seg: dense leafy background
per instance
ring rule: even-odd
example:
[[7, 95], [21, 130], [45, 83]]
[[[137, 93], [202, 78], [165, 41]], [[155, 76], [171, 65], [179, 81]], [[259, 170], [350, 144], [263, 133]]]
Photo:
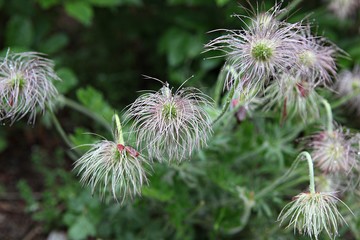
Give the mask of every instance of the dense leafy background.
[[[300, 121], [295, 119], [280, 127], [278, 116], [265, 117], [259, 113], [239, 124], [232, 118], [226, 119], [229, 123], [215, 129], [214, 136], [207, 149], [195, 154], [192, 160], [179, 166], [157, 165], [150, 179], [151, 184], [143, 189], [143, 197], [123, 206], [111, 201], [102, 202], [87, 189], [81, 187], [75, 174], [71, 171], [73, 161], [69, 156], [69, 150], [51, 126], [48, 116], [39, 117], [35, 126], [29, 126], [23, 121], [10, 126], [2, 126], [0, 133], [1, 167], [0, 174], [0, 206], [2, 223], [9, 222], [0, 227], [0, 239], [22, 239], [35, 231], [35, 238], [45, 238], [53, 230], [66, 232], [69, 239], [86, 239], [90, 237], [99, 237], [103, 239], [301, 239], [288, 230], [279, 227], [276, 218], [281, 209], [292, 197], [306, 188], [307, 180], [306, 166], [301, 166], [286, 183], [261, 195], [257, 195], [283, 174], [300, 150], [298, 138], [316, 131], [316, 124], [306, 126]], [[139, 95], [138, 90], [159, 88], [159, 82], [144, 79], [143, 74], [158, 78], [177, 86], [193, 75], [187, 84], [198, 87], [211, 96], [224, 59], [207, 59], [212, 53], [203, 53], [203, 45], [218, 35], [208, 31], [216, 29], [239, 29], [243, 24], [231, 14], [248, 14], [239, 4], [250, 7], [247, 1], [214, 0], [0, 0], [0, 45], [4, 55], [9, 47], [13, 51], [39, 51], [48, 54], [56, 63], [56, 70], [63, 81], [56, 85], [62, 94], [83, 104], [109, 122], [114, 111], [120, 112]], [[355, 63], [360, 64], [360, 16], [340, 21], [328, 10], [324, 1], [304, 0], [288, 18], [291, 23], [305, 17], [316, 26], [315, 31], [331, 40], [348, 53], [348, 57], [339, 59], [339, 68], [352, 68]], [[102, 126], [69, 109], [58, 106], [57, 114], [75, 145], [95, 141], [96, 137], [82, 133], [92, 132], [111, 137]], [[360, 239], [360, 222], [342, 209], [350, 225], [341, 230], [343, 239]], [[356, 119], [340, 109], [336, 109], [337, 119], [351, 126], [356, 125]], [[359, 200], [352, 195], [346, 200], [356, 215], [360, 211]], [[33, 220], [23, 223], [16, 216], [31, 216]], [[267, 10], [274, 1], [266, 1], [260, 6]], [[16, 212], [11, 204], [15, 204], [25, 211]], [[18, 224], [18, 229], [9, 226]]]

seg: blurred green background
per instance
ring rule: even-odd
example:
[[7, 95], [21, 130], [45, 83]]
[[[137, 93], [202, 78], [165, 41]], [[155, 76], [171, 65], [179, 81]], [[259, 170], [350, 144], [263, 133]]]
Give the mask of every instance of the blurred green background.
[[[295, 139], [308, 130], [292, 122], [280, 127], [276, 121], [265, 124], [264, 119], [246, 121], [236, 128], [225, 128], [215, 133], [209, 148], [197, 154], [192, 161], [179, 166], [155, 166], [156, 171], [152, 174], [150, 186], [144, 189], [143, 198], [122, 206], [114, 202], [101, 202], [97, 196], [92, 197], [89, 189], [81, 187], [72, 169], [73, 160], [68, 156], [69, 150], [51, 126], [46, 114], [33, 126], [26, 125], [26, 120], [18, 122], [11, 126], [1, 126], [0, 137], [0, 239], [46, 239], [49, 235], [57, 233], [71, 239], [301, 239], [288, 230], [279, 227], [276, 218], [282, 207], [306, 186], [306, 168], [299, 170], [287, 185], [268, 194], [260, 199], [254, 199], [254, 192], [267, 186], [283, 173], [284, 165], [288, 166], [299, 151]], [[139, 95], [138, 90], [159, 89], [159, 83], [142, 77], [148, 75], [178, 86], [193, 75], [186, 85], [197, 86], [211, 96], [224, 59], [208, 59], [214, 53], [202, 53], [204, 44], [221, 34], [208, 32], [215, 29], [239, 29], [244, 25], [233, 14], [248, 14], [241, 5], [250, 8], [249, 1], [256, 8], [256, 1], [206, 0], [0, 0], [0, 46], [3, 56], [9, 48], [13, 51], [37, 51], [45, 53], [56, 62], [56, 70], [63, 81], [56, 84], [60, 92], [70, 98], [80, 102], [109, 122], [114, 111], [120, 112]], [[292, 23], [306, 17], [314, 26], [314, 31], [328, 38], [350, 55], [338, 59], [339, 69], [350, 68], [360, 63], [360, 14], [345, 20], [339, 20], [328, 10], [326, 1], [314, 0], [303, 0], [287, 19]], [[59, 118], [75, 145], [92, 142], [97, 138], [82, 133], [95, 132], [110, 138], [102, 127], [69, 109], [58, 106], [57, 113]], [[360, 239], [359, 223], [352, 219], [350, 224], [341, 231], [343, 239]], [[260, 9], [269, 9], [275, 2], [270, 0], [259, 3]], [[351, 206], [355, 214], [360, 206]], [[349, 199], [356, 204], [358, 199]]]

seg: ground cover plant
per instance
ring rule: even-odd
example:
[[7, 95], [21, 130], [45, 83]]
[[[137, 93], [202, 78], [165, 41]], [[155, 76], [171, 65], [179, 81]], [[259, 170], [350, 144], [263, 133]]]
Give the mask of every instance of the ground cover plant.
[[111, 0], [53, 1], [44, 0], [0, 2], [6, 20], [2, 57], [0, 61], [0, 90], [2, 99], [0, 107], [2, 159], [7, 159], [1, 173], [1, 221], [11, 223], [13, 209], [20, 205], [32, 220], [12, 233], [8, 224], [0, 228], [1, 236], [6, 239], [33, 239], [59, 236], [73, 239], [360, 239], [359, 222], [359, 180], [360, 161], [359, 105], [360, 87], [359, 14], [360, 3], [356, 0], [256, 2], [240, 1], [182, 1], [152, 2]]

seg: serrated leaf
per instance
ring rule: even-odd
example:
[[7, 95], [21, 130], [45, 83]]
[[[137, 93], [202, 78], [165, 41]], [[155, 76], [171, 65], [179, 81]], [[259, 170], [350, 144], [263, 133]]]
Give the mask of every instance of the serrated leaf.
[[93, 16], [93, 10], [90, 4], [85, 2], [66, 2], [65, 5], [65, 10], [67, 13], [67, 14], [80, 22], [85, 25], [88, 26], [91, 24]]

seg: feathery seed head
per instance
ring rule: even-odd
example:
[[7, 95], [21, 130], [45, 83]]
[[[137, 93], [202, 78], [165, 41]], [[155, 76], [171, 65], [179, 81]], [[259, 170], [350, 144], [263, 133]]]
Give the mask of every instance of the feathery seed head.
[[117, 139], [116, 142], [105, 140], [100, 141], [94, 144], [86, 145], [91, 147], [91, 149], [75, 162], [75, 168], [81, 176], [80, 183], [90, 186], [93, 194], [97, 190], [102, 198], [105, 196], [107, 192], [111, 192], [114, 199], [119, 200], [123, 203], [127, 197], [132, 198], [141, 194], [142, 185], [147, 183], [146, 172], [143, 165], [149, 163], [138, 151], [124, 144], [120, 122], [117, 116], [115, 116], [116, 126], [114, 133], [114, 137]]
[[302, 34], [303, 41], [299, 42], [301, 43], [299, 47], [296, 51], [298, 59], [298, 63], [297, 64], [300, 68], [300, 72], [304, 78], [316, 84], [325, 84], [330, 82], [332, 77], [336, 75], [336, 71], [337, 69], [335, 59], [335, 55], [337, 52], [337, 47], [324, 39], [324, 38], [312, 36], [310, 32], [310, 27], [308, 26], [307, 28], [303, 29]]
[[[270, 22], [274, 25], [267, 28], [256, 27], [245, 30], [227, 30], [228, 34], [219, 37], [211, 41], [206, 45], [207, 51], [214, 50], [219, 50], [224, 52], [227, 57], [226, 66], [231, 66], [240, 76], [245, 75], [250, 79], [249, 85], [257, 88], [262, 87], [271, 77], [283, 72], [287, 72], [292, 67], [296, 66], [297, 58], [294, 54], [301, 46], [300, 42], [304, 40], [302, 36], [298, 33], [301, 28], [300, 24], [285, 24], [274, 21]], [[232, 78], [228, 79], [225, 84], [229, 90], [232, 86], [236, 77], [232, 75]]]
[[53, 70], [54, 65], [52, 61], [43, 57], [42, 54], [34, 52], [26, 52], [24, 53], [8, 53], [5, 58], [0, 60], [0, 95], [2, 96], [2, 100], [0, 103], [1, 120], [7, 119], [13, 122], [20, 119], [29, 114], [29, 122], [34, 123], [37, 109], [44, 113], [46, 107], [51, 107], [55, 98], [59, 94], [51, 81], [55, 80], [59, 80], [59, 78]]
[[313, 116], [317, 117], [319, 114], [318, 104], [320, 100], [320, 98], [316, 91], [314, 84], [305, 81], [300, 75], [282, 74], [272, 82], [265, 90], [264, 98], [265, 106], [265, 110], [275, 107], [282, 109], [282, 113], [284, 117], [291, 117], [297, 114], [301, 116], [305, 121], [308, 116]]
[[344, 133], [343, 128], [339, 127], [331, 132], [327, 131], [320, 132], [314, 136], [312, 142], [309, 144], [313, 151], [312, 152], [313, 160], [323, 172], [328, 173], [343, 173], [348, 174], [353, 167], [357, 168], [358, 162], [356, 149], [353, 148], [352, 144], [351, 139], [345, 131]]
[[132, 118], [134, 121], [132, 127], [137, 137], [137, 145], [146, 149], [150, 158], [155, 158], [161, 161], [170, 161], [175, 160], [179, 162], [190, 156], [193, 150], [196, 150], [205, 145], [211, 131], [210, 118], [205, 109], [211, 105], [208, 97], [195, 88], [188, 88], [180, 89], [173, 93], [168, 85], [164, 85], [158, 92], [152, 93], [146, 93], [140, 96], [129, 108], [126, 115], [128, 120]]
[[308, 235], [311, 239], [318, 239], [319, 235], [323, 230], [333, 239], [338, 235], [338, 229], [339, 225], [346, 223], [345, 220], [339, 211], [336, 204], [339, 202], [347, 206], [331, 192], [317, 192], [315, 193], [301, 193], [295, 197], [293, 201], [286, 205], [279, 215], [278, 220], [282, 224], [285, 222], [289, 222], [287, 227], [293, 227], [295, 232], [297, 229], [300, 234]]

